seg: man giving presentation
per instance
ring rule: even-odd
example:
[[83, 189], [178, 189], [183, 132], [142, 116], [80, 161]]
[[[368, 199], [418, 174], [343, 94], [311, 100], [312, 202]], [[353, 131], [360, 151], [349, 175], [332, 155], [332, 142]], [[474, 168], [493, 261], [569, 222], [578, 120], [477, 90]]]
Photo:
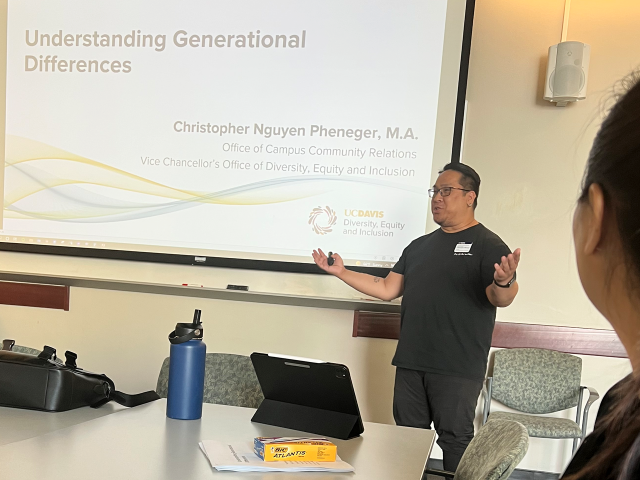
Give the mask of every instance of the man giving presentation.
[[517, 293], [516, 270], [520, 257], [520, 248], [513, 253], [500, 238], [475, 219], [474, 213], [479, 192], [480, 178], [472, 168], [463, 164], [451, 163], [443, 168], [433, 188], [429, 190], [433, 218], [440, 228], [415, 240], [405, 248], [400, 258], [385, 279], [347, 270], [339, 254], [333, 254], [334, 263], [330, 267], [326, 254], [320, 249], [313, 252], [313, 259], [319, 267], [361, 292], [386, 301], [402, 296], [400, 338], [392, 363], [396, 368], [393, 408], [394, 418], [398, 425], [429, 429], [433, 422], [444, 457], [444, 470], [455, 471], [466, 447], [473, 437], [475, 408], [485, 374], [496, 314], [496, 307], [510, 306]]

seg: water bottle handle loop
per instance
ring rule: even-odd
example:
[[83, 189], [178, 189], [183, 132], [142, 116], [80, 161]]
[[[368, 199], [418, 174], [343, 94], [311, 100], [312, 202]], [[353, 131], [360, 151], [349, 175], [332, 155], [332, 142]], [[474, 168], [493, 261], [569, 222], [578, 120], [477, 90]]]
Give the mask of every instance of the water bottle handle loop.
[[169, 334], [168, 338], [171, 344], [179, 344], [184, 343], [188, 341], [197, 337], [201, 338], [201, 333], [197, 330], [192, 331], [182, 336], [177, 336], [175, 330]]

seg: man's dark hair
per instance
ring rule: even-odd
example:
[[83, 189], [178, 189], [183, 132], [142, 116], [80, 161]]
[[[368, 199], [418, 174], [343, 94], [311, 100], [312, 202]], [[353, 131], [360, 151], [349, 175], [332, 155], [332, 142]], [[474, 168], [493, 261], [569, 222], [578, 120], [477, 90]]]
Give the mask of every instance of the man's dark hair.
[[449, 163], [443, 167], [439, 174], [443, 173], [444, 171], [451, 170], [461, 173], [460, 183], [462, 187], [476, 193], [476, 198], [473, 205], [474, 211], [477, 206], [477, 200], [479, 196], [479, 189], [481, 181], [477, 172], [472, 168], [467, 165], [460, 163]]

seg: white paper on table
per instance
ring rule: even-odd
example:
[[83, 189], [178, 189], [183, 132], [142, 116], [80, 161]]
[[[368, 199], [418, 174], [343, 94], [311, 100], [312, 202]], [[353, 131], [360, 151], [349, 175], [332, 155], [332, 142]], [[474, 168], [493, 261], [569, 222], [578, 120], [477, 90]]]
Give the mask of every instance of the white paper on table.
[[208, 459], [212, 467], [219, 471], [256, 472], [328, 472], [339, 473], [354, 472], [354, 468], [337, 457], [336, 462], [295, 461], [288, 461], [266, 462], [259, 458], [253, 451], [253, 443], [235, 442], [231, 444], [210, 440], [201, 441], [199, 446]]

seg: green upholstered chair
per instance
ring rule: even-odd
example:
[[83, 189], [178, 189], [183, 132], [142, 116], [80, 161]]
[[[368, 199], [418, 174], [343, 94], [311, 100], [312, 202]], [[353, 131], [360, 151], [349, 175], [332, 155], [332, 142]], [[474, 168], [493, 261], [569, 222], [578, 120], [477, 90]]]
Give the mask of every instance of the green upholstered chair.
[[4, 339], [2, 342], [2, 350], [6, 350], [15, 352], [20, 353], [38, 356], [41, 352], [41, 350], [34, 349], [29, 347], [20, 346], [15, 344], [15, 340], [11, 339]]
[[[250, 358], [246, 356], [230, 354], [214, 353], [207, 353], [205, 367], [204, 402], [209, 403], [256, 408], [260, 405], [264, 397]], [[168, 390], [169, 364], [170, 359], [166, 358], [162, 365], [158, 379], [156, 391], [160, 397], [166, 398]]]
[[431, 469], [424, 470], [426, 474], [459, 480], [506, 480], [522, 459], [528, 450], [529, 438], [526, 428], [518, 422], [507, 420], [495, 420], [491, 419], [479, 429], [475, 436], [466, 449], [455, 473]]
[[[14, 340], [7, 339], [3, 341], [3, 350], [9, 350], [15, 352], [37, 356], [43, 351], [36, 349], [32, 348], [18, 345], [16, 345]], [[61, 364], [65, 363], [60, 359], [56, 357], [55, 362]]]
[[[490, 419], [514, 420], [524, 425], [531, 437], [563, 439], [574, 439], [573, 451], [586, 434], [589, 407], [600, 397], [597, 391], [590, 387], [581, 386], [581, 374], [582, 360], [576, 356], [549, 350], [529, 348], [516, 348], [495, 351], [493, 373], [487, 380], [483, 389], [484, 397], [483, 423]], [[542, 415], [564, 410], [576, 407], [576, 420], [543, 416]], [[508, 407], [523, 413], [517, 413], [498, 411], [490, 413], [491, 398]], [[582, 410], [583, 394], [586, 389], [590, 396]]]
[[14, 345], [12, 349], [13, 352], [21, 353], [26, 354], [38, 356], [41, 352], [41, 350], [34, 349], [29, 347], [19, 346], [21, 345]]

